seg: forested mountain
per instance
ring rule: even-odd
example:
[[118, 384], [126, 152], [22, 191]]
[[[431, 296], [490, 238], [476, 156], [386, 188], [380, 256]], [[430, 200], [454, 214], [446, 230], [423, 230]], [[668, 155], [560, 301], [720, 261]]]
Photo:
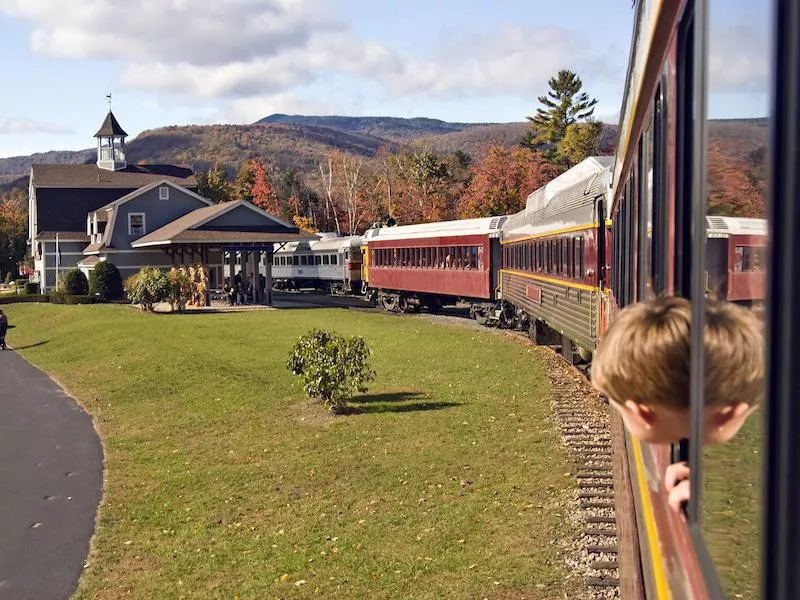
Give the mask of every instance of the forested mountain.
[[[498, 145], [508, 148], [516, 146], [529, 127], [528, 123], [499, 123], [493, 124], [453, 123], [423, 118], [309, 116], [271, 115], [252, 125], [210, 125], [170, 126], [144, 131], [127, 145], [128, 160], [132, 163], [173, 163], [202, 169], [218, 163], [232, 172], [246, 159], [260, 157], [280, 169], [295, 168], [301, 172], [315, 171], [320, 160], [332, 149], [367, 157], [374, 156], [381, 146], [393, 151], [402, 145], [411, 145], [440, 153], [464, 152], [478, 159], [489, 146]], [[764, 180], [762, 153], [767, 143], [767, 124], [765, 119], [711, 121], [710, 136], [711, 160], [725, 159], [724, 168], [745, 167], [758, 182]], [[5, 183], [28, 175], [32, 163], [82, 163], [94, 161], [95, 150], [88, 149], [79, 151], [54, 151], [24, 156], [0, 159], [0, 183]], [[604, 129], [600, 144], [601, 153], [609, 153], [613, 150], [617, 124], [608, 124]]]

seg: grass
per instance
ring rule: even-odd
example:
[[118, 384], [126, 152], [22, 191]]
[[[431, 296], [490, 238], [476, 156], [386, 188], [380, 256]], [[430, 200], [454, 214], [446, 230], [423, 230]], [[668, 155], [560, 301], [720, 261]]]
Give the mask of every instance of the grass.
[[759, 569], [761, 552], [760, 541], [761, 509], [760, 501], [761, 483], [761, 423], [760, 412], [755, 412], [735, 438], [725, 445], [708, 447], [705, 453], [703, 466], [704, 482], [702, 531], [710, 554], [716, 565], [718, 576], [729, 598], [757, 599], [759, 595], [760, 575]]
[[[76, 598], [562, 598], [566, 571], [557, 541], [572, 535], [564, 519], [563, 498], [573, 486], [565, 453], [549, 420], [549, 383], [530, 346], [486, 333], [428, 323], [424, 320], [333, 309], [194, 315], [147, 315], [123, 306], [38, 305], [9, 306], [9, 343], [67, 387], [92, 414], [105, 445], [106, 484], [90, 560]], [[378, 374], [368, 394], [354, 400], [364, 413], [332, 418], [307, 398], [285, 366], [292, 341], [312, 327], [328, 327], [347, 335], [362, 334], [373, 350], [372, 363]]]

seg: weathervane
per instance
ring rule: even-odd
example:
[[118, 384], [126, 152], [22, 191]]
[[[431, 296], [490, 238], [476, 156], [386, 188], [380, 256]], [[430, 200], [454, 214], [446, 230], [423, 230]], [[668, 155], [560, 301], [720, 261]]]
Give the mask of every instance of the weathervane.
[[110, 109], [112, 98], [112, 94], [110, 93], [106, 95], [106, 99], [108, 103]]

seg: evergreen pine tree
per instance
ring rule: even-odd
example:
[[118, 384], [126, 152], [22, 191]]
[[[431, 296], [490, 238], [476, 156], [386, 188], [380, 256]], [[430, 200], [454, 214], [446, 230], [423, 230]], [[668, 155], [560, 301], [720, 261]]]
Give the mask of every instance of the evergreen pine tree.
[[582, 86], [582, 81], [576, 74], [568, 70], [560, 70], [556, 76], [550, 78], [549, 82], [550, 90], [538, 99], [543, 106], [538, 108], [536, 115], [526, 117], [532, 123], [531, 129], [522, 141], [522, 145], [531, 149], [544, 150], [549, 159], [555, 158], [556, 147], [564, 137], [568, 126], [574, 124], [580, 120], [589, 118], [593, 113], [597, 100], [590, 97], [587, 92], [581, 92]]

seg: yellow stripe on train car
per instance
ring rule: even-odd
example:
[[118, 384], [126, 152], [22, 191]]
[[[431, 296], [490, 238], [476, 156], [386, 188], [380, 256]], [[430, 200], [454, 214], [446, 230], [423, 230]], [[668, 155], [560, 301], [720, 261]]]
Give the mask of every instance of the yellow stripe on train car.
[[651, 554], [652, 571], [656, 590], [656, 596], [659, 600], [672, 598], [671, 592], [664, 569], [664, 558], [657, 532], [653, 509], [648, 489], [640, 441], [631, 435], [629, 439], [632, 443], [637, 479], [643, 512], [645, 529]]

